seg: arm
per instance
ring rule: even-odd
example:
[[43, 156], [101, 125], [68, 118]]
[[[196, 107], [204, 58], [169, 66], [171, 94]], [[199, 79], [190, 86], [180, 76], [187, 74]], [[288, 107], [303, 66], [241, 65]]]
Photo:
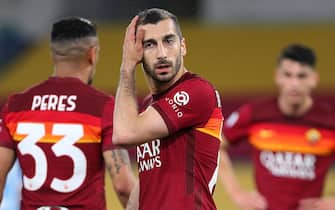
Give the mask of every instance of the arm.
[[335, 197], [324, 197], [322, 198], [312, 198], [302, 199], [299, 203], [299, 205], [298, 210], [316, 210], [314, 209], [321, 210], [335, 210]]
[[135, 71], [136, 67], [141, 61], [143, 57], [143, 50], [142, 43], [144, 36], [144, 31], [139, 29], [135, 36], [135, 28], [138, 16], [136, 16], [131, 22], [127, 29], [123, 46], [123, 52], [122, 63], [120, 69], [120, 79], [115, 99], [113, 141], [114, 144], [124, 145], [139, 144], [149, 141], [153, 139], [163, 137], [168, 135], [168, 129], [164, 121], [158, 112], [154, 108], [150, 107], [143, 113], [139, 115], [137, 104], [135, 89]]
[[220, 152], [220, 170], [219, 172], [221, 181], [225, 189], [229, 196], [233, 201], [240, 209], [247, 210], [266, 210], [267, 206], [266, 200], [257, 192], [247, 192], [243, 190], [238, 181], [234, 172], [231, 161], [226, 151], [222, 145]]
[[126, 207], [129, 197], [130, 194], [135, 185], [135, 178], [131, 168], [128, 152], [124, 149], [116, 149], [112, 150], [108, 150], [103, 153], [104, 158], [107, 170], [110, 175], [111, 179], [112, 179], [113, 187], [123, 207]]
[[138, 210], [139, 208], [139, 184], [137, 181], [137, 183], [130, 195], [126, 210]]
[[1, 203], [3, 196], [3, 192], [6, 180], [7, 175], [9, 171], [12, 167], [15, 161], [15, 154], [14, 150], [4, 147], [0, 147], [0, 203]]

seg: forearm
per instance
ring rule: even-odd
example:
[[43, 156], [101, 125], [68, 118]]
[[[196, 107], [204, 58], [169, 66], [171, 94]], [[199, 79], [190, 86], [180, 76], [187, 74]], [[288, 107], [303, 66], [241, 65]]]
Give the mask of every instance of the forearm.
[[139, 183], [137, 183], [130, 195], [129, 200], [127, 205], [126, 210], [138, 210], [139, 208]]
[[127, 194], [117, 193], [117, 196], [121, 204], [124, 209], [126, 208], [128, 203], [130, 194]]
[[259, 210], [266, 210], [267, 208], [267, 202], [265, 198], [260, 194], [257, 192], [248, 192], [241, 188], [240, 184], [237, 179], [234, 173], [234, 171], [231, 162], [227, 153], [225, 149], [221, 148], [220, 163], [220, 177], [226, 191], [235, 204], [241, 209], [246, 210], [256, 209]]
[[4, 147], [0, 147], [0, 203], [1, 203], [3, 196], [3, 192], [6, 180], [7, 175], [14, 163], [15, 159], [15, 154], [14, 150]]
[[125, 208], [128, 202], [130, 195], [132, 191], [135, 186], [136, 180], [135, 176], [132, 174], [131, 169], [128, 169], [127, 166], [122, 166], [120, 169], [120, 175], [114, 177], [112, 181], [113, 183], [113, 188], [117, 195], [120, 202], [124, 208]]
[[130, 167], [124, 165], [120, 170], [120, 176], [116, 178], [114, 178], [113, 182], [113, 186], [123, 207], [125, 208], [126, 207], [131, 193], [135, 186], [136, 180], [136, 179], [131, 170]]
[[127, 151], [124, 149], [115, 149], [113, 150], [104, 152], [104, 156], [106, 164], [106, 167], [109, 173], [112, 180], [113, 187], [123, 207], [126, 207], [130, 194], [135, 186], [136, 180], [131, 168], [129, 157]]
[[2, 202], [3, 197], [3, 193], [5, 180], [0, 180], [0, 207]]
[[119, 84], [116, 96], [115, 106], [117, 106], [117, 114], [116, 112], [118, 119], [125, 125], [129, 122], [125, 120], [127, 120], [132, 119], [138, 116], [138, 111], [136, 95], [136, 85], [135, 70], [128, 70], [136, 68], [136, 66], [128, 65], [122, 65], [121, 67]]
[[235, 199], [237, 195], [241, 190], [241, 187], [237, 179], [233, 169], [231, 161], [225, 149], [221, 149], [220, 153], [220, 178], [225, 189], [229, 196], [233, 199]]
[[320, 197], [322, 198], [317, 197], [311, 198], [307, 198], [300, 200], [298, 210], [316, 210], [314, 209], [321, 210], [335, 210], [335, 197], [333, 196], [329, 197]]
[[3, 196], [3, 192], [6, 181], [6, 177], [8, 173], [8, 170], [5, 169], [0, 166], [1, 167], [0, 171], [1, 169], [0, 174], [0, 205], [2, 202]]
[[139, 114], [138, 109], [136, 94], [135, 85], [135, 75], [134, 70], [131, 71], [123, 69], [122, 68], [135, 68], [135, 66], [128, 66], [122, 65], [120, 73], [120, 80], [115, 99], [114, 122], [114, 131], [113, 142], [117, 144], [126, 144], [129, 142], [124, 142], [125, 136], [123, 135], [129, 135], [136, 132], [137, 126], [137, 119]]

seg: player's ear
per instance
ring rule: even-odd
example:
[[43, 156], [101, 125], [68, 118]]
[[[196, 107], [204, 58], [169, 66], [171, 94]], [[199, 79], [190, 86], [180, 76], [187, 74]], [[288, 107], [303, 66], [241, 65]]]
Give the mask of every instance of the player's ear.
[[185, 38], [182, 38], [181, 41], [181, 55], [184, 56], [187, 54], [186, 43]]
[[316, 88], [316, 87], [318, 84], [320, 80], [320, 78], [318, 72], [315, 71], [317, 70], [313, 70], [312, 79], [312, 87], [315, 88]]
[[279, 80], [279, 72], [278, 68], [274, 68], [276, 69], [273, 71], [273, 76], [275, 84], [277, 84], [278, 86]]
[[55, 56], [52, 50], [51, 52], [50, 50], [49, 55], [50, 53], [50, 57], [53, 63], [55, 63], [56, 59], [55, 61]]
[[89, 47], [88, 54], [88, 60], [91, 65], [93, 65], [97, 63], [99, 55], [99, 46], [95, 46], [90, 48]]

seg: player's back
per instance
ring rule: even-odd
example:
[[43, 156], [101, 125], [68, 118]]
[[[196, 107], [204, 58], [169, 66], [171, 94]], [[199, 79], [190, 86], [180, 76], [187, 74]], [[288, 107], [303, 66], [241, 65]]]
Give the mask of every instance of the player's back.
[[62, 207], [73, 210], [82, 209], [87, 210], [98, 209], [105, 210], [104, 179], [104, 164], [102, 156], [103, 150], [111, 148], [112, 123], [114, 99], [102, 93], [74, 78], [61, 78], [51, 77], [46, 81], [10, 98], [7, 104], [5, 122], [14, 141], [11, 146], [16, 149], [18, 157], [23, 174], [22, 209], [32, 210]]

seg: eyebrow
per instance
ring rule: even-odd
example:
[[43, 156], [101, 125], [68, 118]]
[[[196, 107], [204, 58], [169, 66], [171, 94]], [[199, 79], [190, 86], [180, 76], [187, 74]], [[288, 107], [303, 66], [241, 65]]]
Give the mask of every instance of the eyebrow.
[[[163, 40], [170, 38], [178, 37], [176, 34], [172, 33], [170, 34], [168, 34], [163, 37]], [[152, 43], [156, 43], [156, 40], [151, 38], [146, 40], [143, 40], [142, 44], [143, 42], [143, 44], [146, 43], [151, 42]]]
[[148, 40], [144, 40], [143, 39], [142, 44], [149, 43], [156, 43], [156, 40], [154, 39], [146, 39]]
[[164, 39], [173, 38], [178, 36], [175, 34], [168, 34], [164, 36]]

